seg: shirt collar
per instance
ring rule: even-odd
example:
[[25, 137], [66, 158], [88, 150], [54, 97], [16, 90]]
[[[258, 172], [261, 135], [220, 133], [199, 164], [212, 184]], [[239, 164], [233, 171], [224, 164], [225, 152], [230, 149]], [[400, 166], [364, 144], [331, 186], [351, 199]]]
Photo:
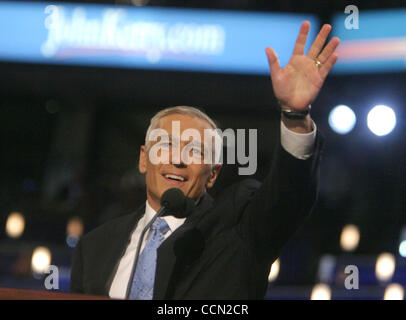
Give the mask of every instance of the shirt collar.
[[[179, 227], [183, 224], [186, 218], [175, 218], [174, 216], [170, 215], [168, 216], [162, 217], [160, 217], [166, 221], [171, 231], [172, 232], [173, 232]], [[156, 213], [156, 211], [149, 205], [148, 201], [146, 201], [145, 218], [145, 222], [148, 223], [153, 217]]]

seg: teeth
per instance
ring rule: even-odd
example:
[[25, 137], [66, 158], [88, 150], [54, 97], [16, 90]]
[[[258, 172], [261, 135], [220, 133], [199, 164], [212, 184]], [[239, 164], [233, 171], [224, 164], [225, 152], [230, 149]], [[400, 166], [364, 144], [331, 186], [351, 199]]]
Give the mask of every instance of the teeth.
[[185, 179], [183, 177], [171, 174], [167, 174], [166, 173], [165, 178], [173, 179], [179, 181], [184, 181]]

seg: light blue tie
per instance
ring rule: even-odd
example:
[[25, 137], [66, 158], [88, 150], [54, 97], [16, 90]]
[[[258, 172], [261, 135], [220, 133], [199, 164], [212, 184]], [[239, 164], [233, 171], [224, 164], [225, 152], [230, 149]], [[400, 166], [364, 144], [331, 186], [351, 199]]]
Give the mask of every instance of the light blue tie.
[[155, 276], [157, 256], [157, 249], [164, 240], [164, 235], [169, 231], [169, 227], [165, 220], [159, 217], [151, 226], [151, 231], [144, 248], [138, 260], [132, 284], [132, 286], [129, 298], [139, 300], [152, 300]]

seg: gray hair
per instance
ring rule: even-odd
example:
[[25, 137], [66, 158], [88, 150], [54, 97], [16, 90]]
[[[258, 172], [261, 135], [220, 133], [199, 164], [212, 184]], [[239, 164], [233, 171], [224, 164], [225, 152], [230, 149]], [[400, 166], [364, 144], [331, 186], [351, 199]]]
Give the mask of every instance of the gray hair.
[[173, 107], [169, 107], [162, 110], [157, 113], [151, 118], [149, 126], [146, 133], [145, 142], [147, 149], [150, 142], [148, 139], [152, 130], [156, 129], [160, 120], [164, 117], [173, 114], [181, 114], [199, 118], [205, 120], [211, 125], [213, 129], [217, 129], [217, 126], [213, 120], [205, 113], [197, 108], [189, 106], [175, 106]]
[[[150, 135], [153, 130], [158, 128], [159, 121], [164, 117], [170, 115], [175, 114], [179, 114], [186, 115], [197, 118], [207, 121], [214, 130], [219, 130], [216, 124], [207, 114], [195, 107], [189, 106], [175, 106], [173, 107], [169, 107], [162, 110], [157, 113], [151, 118], [149, 126], [146, 133], [145, 142], [146, 150], [149, 150], [150, 145], [151, 141], [147, 139], [151, 136]], [[218, 136], [218, 131], [217, 134]], [[221, 137], [220, 140], [221, 142]]]

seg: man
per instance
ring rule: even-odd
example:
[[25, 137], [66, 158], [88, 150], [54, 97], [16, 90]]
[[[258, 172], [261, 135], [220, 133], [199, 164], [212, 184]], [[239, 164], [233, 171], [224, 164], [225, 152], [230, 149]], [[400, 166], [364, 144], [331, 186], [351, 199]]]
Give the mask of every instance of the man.
[[[116, 298], [147, 299], [264, 299], [270, 267], [286, 243], [309, 214], [315, 201], [318, 164], [320, 155], [321, 139], [308, 112], [324, 81], [337, 59], [335, 50], [340, 40], [334, 38], [322, 49], [331, 29], [330, 25], [323, 26], [308, 53], [303, 54], [310, 23], [306, 21], [302, 24], [290, 62], [282, 70], [275, 52], [270, 48], [266, 49], [274, 92], [282, 109], [280, 138], [281, 143], [276, 150], [268, 175], [262, 184], [254, 180], [245, 180], [225, 190], [214, 200], [205, 191], [215, 183], [222, 165], [211, 163], [188, 163], [176, 156], [172, 149], [175, 142], [183, 149], [189, 141], [151, 141], [150, 134], [153, 129], [165, 130], [172, 138], [174, 121], [179, 124], [181, 133], [192, 128], [204, 136], [204, 129], [215, 129], [215, 124], [208, 116], [194, 108], [178, 107], [163, 110], [152, 119], [147, 134], [146, 145], [141, 147], [139, 169], [146, 177], [147, 203], [133, 214], [115, 219], [94, 230], [82, 238], [76, 249], [71, 276], [71, 292], [110, 296]], [[160, 218], [159, 223], [163, 229], [153, 228], [143, 242], [136, 270], [132, 269], [137, 245], [142, 230], [160, 208], [160, 199], [165, 190], [173, 187], [181, 189], [185, 195], [195, 200], [197, 207], [187, 219], [180, 219], [170, 216]], [[151, 149], [159, 144], [161, 148], [159, 156], [166, 152], [171, 161], [158, 163], [151, 158]]]

